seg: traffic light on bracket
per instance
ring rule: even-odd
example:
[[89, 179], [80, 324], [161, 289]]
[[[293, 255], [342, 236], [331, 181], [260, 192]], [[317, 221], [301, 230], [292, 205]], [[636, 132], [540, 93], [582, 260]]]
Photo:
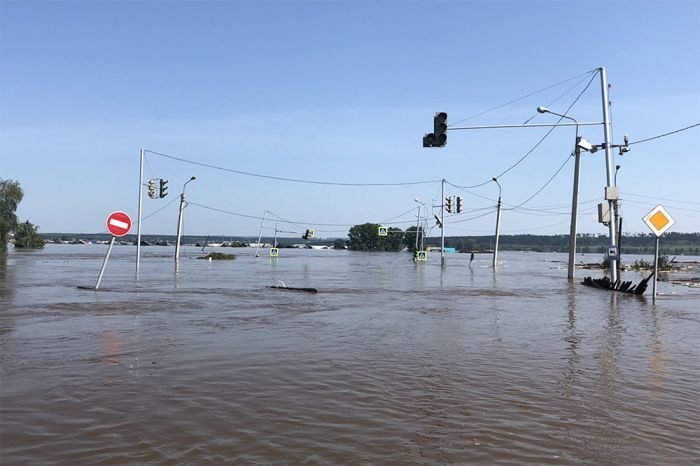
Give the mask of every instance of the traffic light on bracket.
[[447, 113], [443, 112], [437, 112], [434, 117], [434, 131], [425, 135], [423, 138], [423, 147], [443, 147], [446, 145], [447, 135], [446, 133], [447, 129]]
[[155, 179], [149, 179], [147, 184], [148, 190], [148, 196], [153, 199], [157, 198], [156, 189], [156, 183]]
[[168, 180], [164, 179], [161, 179], [160, 182], [159, 197], [162, 198], [166, 197], [168, 193], [167, 191], [168, 187]]
[[456, 199], [456, 211], [457, 213], [461, 213], [463, 209], [463, 207], [462, 198], [458, 196]]
[[446, 197], [445, 200], [445, 208], [448, 213], [452, 213], [452, 197]]

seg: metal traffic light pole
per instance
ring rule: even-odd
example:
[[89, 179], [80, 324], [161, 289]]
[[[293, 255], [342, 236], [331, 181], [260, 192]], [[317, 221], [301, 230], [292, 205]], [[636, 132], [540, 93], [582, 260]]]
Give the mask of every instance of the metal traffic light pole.
[[137, 243], [136, 266], [136, 280], [138, 280], [139, 276], [140, 259], [141, 245], [141, 231], [142, 215], [143, 193], [143, 179], [144, 157], [144, 151], [142, 148], [140, 151], [140, 160], [139, 183], [138, 217], [137, 232]]
[[445, 233], [444, 212], [445, 208], [444, 189], [445, 181], [444, 177], [442, 180], [441, 197], [442, 200], [441, 205], [441, 265], [443, 268], [446, 264], [445, 255]]

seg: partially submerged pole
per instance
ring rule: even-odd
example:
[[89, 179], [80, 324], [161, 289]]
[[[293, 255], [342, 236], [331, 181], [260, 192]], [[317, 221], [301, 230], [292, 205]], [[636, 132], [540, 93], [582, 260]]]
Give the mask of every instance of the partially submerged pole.
[[659, 247], [659, 236], [656, 237], [655, 248], [654, 270], [653, 279], [653, 284], [652, 288], [653, 300], [654, 305], [656, 302], [657, 291], [658, 269]]
[[141, 239], [142, 208], [143, 198], [143, 179], [144, 157], [144, 151], [142, 148], [140, 151], [140, 160], [139, 183], [138, 213], [137, 236], [137, 243], [136, 266], [136, 279], [138, 280], [139, 275], [140, 261]]
[[575, 264], [577, 225], [578, 203], [580, 172], [580, 162], [581, 150], [577, 143], [576, 145], [575, 150], [575, 163], [573, 187], [570, 232], [568, 270], [568, 279], [575, 279]]
[[[608, 103], [608, 94], [606, 72], [605, 67], [600, 67], [600, 73], [603, 117], [604, 139], [604, 146], [606, 162], [606, 170], [607, 188], [614, 187], [615, 183], [613, 179], [612, 168], [612, 158], [611, 135]], [[609, 243], [610, 247], [615, 247], [617, 242], [616, 232], [617, 226], [613, 218], [608, 222], [609, 230]], [[617, 266], [617, 256], [610, 258], [611, 281], [613, 284], [618, 280]], [[608, 202], [609, 212], [613, 213], [614, 205], [614, 200], [609, 198], [608, 190], [606, 188], [606, 201]]]
[[256, 244], [255, 257], [259, 257], [258, 253], [261, 239], [262, 232], [264, 224], [266, 218], [267, 210], [265, 210], [264, 213], [261, 224], [258, 240]]
[[[95, 288], [95, 290], [98, 290], [101, 281], [110, 255], [112, 250], [115, 239], [115, 236], [112, 236], [112, 237], [108, 250], [103, 262], [98, 278]], [[657, 242], [658, 244], [658, 239]]]

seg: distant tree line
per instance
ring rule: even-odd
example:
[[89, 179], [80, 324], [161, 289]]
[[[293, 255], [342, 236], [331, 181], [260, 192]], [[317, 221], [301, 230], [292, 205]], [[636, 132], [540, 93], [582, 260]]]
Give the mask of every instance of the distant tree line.
[[[415, 225], [404, 231], [397, 227], [389, 227], [386, 237], [378, 237], [378, 224], [367, 223], [353, 226], [348, 233], [348, 239], [338, 238], [324, 239], [320, 238], [304, 241], [300, 238], [285, 237], [277, 238], [280, 247], [289, 247], [302, 242], [309, 245], [324, 245], [339, 249], [345, 248], [362, 251], [399, 251], [405, 248], [410, 251], [414, 250], [416, 242], [416, 231], [419, 231], [419, 247], [422, 236], [421, 230], [417, 230]], [[504, 251], [562, 252], [568, 252], [569, 240], [568, 235], [501, 235], [499, 242], [499, 250]], [[661, 239], [661, 253], [672, 256], [685, 254], [700, 255], [700, 233], [682, 233], [668, 232]], [[449, 236], [445, 238], [445, 246], [454, 248], [460, 252], [481, 252], [492, 251], [494, 246], [494, 235], [486, 236]], [[622, 235], [621, 248], [623, 254], [653, 254], [655, 242], [653, 234]], [[577, 239], [577, 251], [588, 254], [606, 254], [608, 241], [607, 235], [587, 234], [580, 234]], [[110, 234], [97, 234], [55, 233], [40, 235], [47, 239], [72, 240], [76, 239], [109, 240]], [[257, 241], [257, 237], [215, 236], [211, 235], [210, 242], [228, 242], [234, 245], [243, 245]], [[151, 244], [173, 244], [175, 237], [171, 235], [143, 235], [142, 239]], [[188, 243], [203, 243], [208, 236], [187, 235], [183, 240]], [[424, 247], [440, 247], [440, 237], [424, 238]], [[122, 240], [135, 242], [135, 235], [127, 235]], [[263, 237], [262, 242], [272, 243], [272, 237]]]

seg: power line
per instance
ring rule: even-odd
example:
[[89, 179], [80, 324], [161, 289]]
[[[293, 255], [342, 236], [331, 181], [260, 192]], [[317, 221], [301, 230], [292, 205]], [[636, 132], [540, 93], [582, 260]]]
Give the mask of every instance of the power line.
[[[543, 137], [539, 139], [529, 151], [513, 164], [499, 174], [495, 178], [497, 179], [503, 176], [521, 163], [537, 149], [549, 136], [558, 126], [554, 125], [545, 133]], [[598, 69], [593, 72], [587, 72], [592, 74], [588, 82], [584, 88], [571, 103], [563, 114], [557, 121], [557, 124], [561, 122], [568, 114], [568, 113], [588, 89], [596, 76]], [[478, 184], [470, 186], [461, 186], [453, 185], [454, 187], [466, 190], [472, 188], [481, 187], [493, 181], [491, 179]]]
[[693, 124], [689, 126], [679, 129], [666, 133], [656, 136], [644, 139], [638, 141], [630, 142], [629, 145], [637, 144], [646, 142], [664, 137], [684, 131], [695, 127], [700, 126], [700, 121], [699, 123]]
[[621, 195], [628, 196], [645, 198], [657, 200], [662, 200], [681, 203], [685, 204], [700, 205], [699, 202], [688, 201], [675, 199], [652, 196], [638, 194], [625, 192], [621, 192]]
[[[566, 83], [587, 75], [598, 71], [598, 69], [594, 69], [577, 75], [568, 79], [559, 82], [538, 90], [532, 92], [523, 96], [514, 99], [502, 104], [496, 106], [489, 109], [470, 116], [451, 124], [447, 127], [456, 125], [485, 114], [498, 109], [532, 96], [545, 91]], [[569, 89], [567, 93], [571, 90]]]
[[[518, 165], [530, 155], [556, 128], [556, 126], [552, 126], [546, 133], [524, 156], [515, 163], [494, 178], [499, 178], [514, 168]], [[587, 90], [590, 86], [597, 74], [598, 73], [594, 73], [585, 87], [578, 95], [574, 100], [569, 106], [557, 122], [557, 124], [561, 122], [568, 114], [568, 113], [578, 101]]]
[[557, 170], [542, 187], [526, 200], [519, 204], [514, 207], [507, 209], [503, 210], [513, 210], [518, 208], [522, 206], [531, 200], [535, 197], [550, 184], [553, 179], [558, 175], [571, 158], [571, 156], [567, 156], [564, 162]]
[[331, 182], [280, 177], [255, 173], [242, 171], [200, 162], [157, 152], [150, 150], [144, 150], [144, 153], [148, 153], [173, 160], [213, 169], [249, 176], [274, 180], [301, 183], [322, 185], [345, 186], [401, 186], [425, 184], [438, 183], [442, 180], [432, 180], [405, 182], [389, 183], [353, 183]]

